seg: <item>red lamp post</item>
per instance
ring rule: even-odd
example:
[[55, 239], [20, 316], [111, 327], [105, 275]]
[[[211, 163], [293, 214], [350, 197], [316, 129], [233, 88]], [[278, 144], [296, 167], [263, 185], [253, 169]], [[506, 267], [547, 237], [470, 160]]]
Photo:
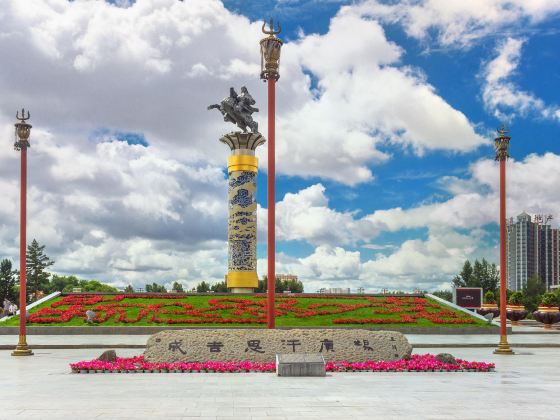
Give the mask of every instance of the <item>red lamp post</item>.
[[268, 269], [267, 278], [268, 282], [267, 287], [267, 326], [270, 330], [275, 328], [275, 314], [274, 310], [275, 300], [275, 84], [279, 77], [279, 63], [281, 48], [283, 42], [275, 36], [281, 32], [281, 27], [278, 22], [277, 30], [274, 30], [273, 20], [270, 18], [269, 29], [265, 29], [266, 23], [263, 23], [262, 30], [268, 36], [260, 41], [261, 55], [261, 78], [268, 83], [268, 198], [268, 242], [267, 251]]
[[509, 156], [508, 151], [510, 139], [505, 125], [504, 125], [497, 131], [498, 135], [495, 139], [496, 159], [500, 165], [500, 341], [498, 346], [494, 353], [508, 355], [514, 354], [507, 341], [506, 316], [506, 287], [507, 289], [506, 280], [506, 161]]
[[12, 356], [29, 356], [34, 354], [29, 348], [26, 341], [26, 204], [27, 182], [27, 148], [31, 146], [28, 140], [32, 126], [26, 122], [30, 117], [29, 110], [26, 117], [23, 108], [21, 118], [17, 112], [15, 117], [19, 120], [15, 125], [15, 141], [14, 146], [15, 150], [21, 152], [20, 187], [20, 285], [19, 283], [20, 300], [19, 304], [20, 308], [20, 317], [19, 340], [15, 349], [12, 353]]

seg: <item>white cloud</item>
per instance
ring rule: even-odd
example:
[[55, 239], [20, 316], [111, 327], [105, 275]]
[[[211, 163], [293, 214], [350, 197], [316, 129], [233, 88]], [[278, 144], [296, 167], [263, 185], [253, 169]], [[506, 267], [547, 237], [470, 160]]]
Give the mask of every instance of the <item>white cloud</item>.
[[[11, 115], [16, 104], [33, 104], [32, 113], [57, 136], [66, 135], [82, 138], [101, 126], [109, 129], [144, 133], [150, 143], [168, 151], [169, 155], [182, 160], [202, 160], [222, 165], [229, 151], [217, 139], [234, 126], [224, 124], [216, 111], [208, 112], [205, 106], [224, 97], [230, 86], [248, 85], [262, 111], [257, 117], [262, 131], [266, 131], [266, 90], [258, 78], [260, 23], [229, 12], [218, 0], [194, 0], [187, 2], [172, 0], [141, 0], [124, 8], [102, 2], [47, 2], [36, 0], [11, 0], [0, 17], [0, 46], [4, 59], [0, 88], [3, 92], [0, 102], [0, 113]], [[431, 150], [472, 150], [484, 142], [464, 115], [447, 104], [417, 70], [400, 66], [401, 48], [388, 41], [380, 24], [367, 19], [343, 14], [333, 17], [328, 34], [306, 35], [285, 44], [282, 55], [281, 79], [278, 85], [278, 171], [283, 174], [329, 178], [349, 185], [373, 179], [372, 166], [391, 158], [379, 148], [388, 141], [421, 153]], [[317, 98], [311, 86], [310, 74], [317, 79], [320, 94]], [[266, 167], [265, 147], [258, 152], [262, 168]], [[452, 128], [456, 135], [451, 140], [443, 135]], [[27, 51], [23, 67], [21, 50]]]
[[[201, 279], [222, 280], [227, 260], [226, 231], [227, 209], [227, 187], [222, 168], [198, 164], [186, 164], [166, 157], [155, 147], [146, 147], [114, 141], [91, 144], [82, 150], [39, 129], [33, 128], [29, 156], [28, 237], [48, 246], [46, 251], [56, 262], [54, 269], [58, 272], [84, 275], [120, 285], [130, 282], [140, 285], [155, 280], [167, 282], [177, 279], [193, 284]], [[18, 152], [0, 153], [0, 188], [3, 204], [0, 208], [0, 240], [2, 256], [17, 257], [18, 231]]]
[[[285, 241], [296, 240], [302, 240], [315, 245], [347, 245], [362, 241], [368, 242], [377, 235], [384, 226], [356, 217], [356, 213], [346, 212], [339, 212], [330, 208], [325, 191], [325, 187], [321, 184], [314, 184], [295, 193], [287, 193], [282, 200], [277, 203], [276, 218], [276, 231], [277, 239]], [[260, 209], [259, 218], [259, 226], [262, 231], [261, 237], [266, 237], [267, 216], [266, 209]]]
[[82, 244], [66, 253], [56, 262], [56, 271], [64, 273], [84, 273], [87, 277], [101, 280], [119, 287], [124, 287], [130, 283], [138, 287], [155, 282], [159, 284], [164, 284], [169, 290], [174, 281], [178, 281], [190, 289], [203, 280], [213, 282], [222, 281], [226, 272], [227, 250], [222, 241], [208, 242], [200, 245], [200, 249], [186, 250], [174, 247], [171, 243], [164, 243], [136, 238], [124, 241], [107, 238], [101, 242], [89, 245]]
[[[446, 201], [413, 207], [409, 209], [396, 208], [376, 211], [364, 218], [379, 226], [385, 225], [391, 231], [429, 226], [444, 226], [470, 229], [490, 223], [499, 223], [499, 173], [497, 161], [485, 159], [472, 164], [470, 170], [470, 178], [464, 179], [447, 176], [441, 185], [454, 196]], [[512, 218], [524, 211], [531, 213], [550, 213], [554, 215], [560, 215], [560, 199], [556, 193], [557, 186], [560, 181], [560, 156], [553, 153], [547, 153], [543, 155], [530, 154], [521, 161], [509, 160], [507, 164], [507, 215]], [[514, 136], [511, 141], [522, 141]]]
[[519, 64], [521, 56], [521, 50], [524, 43], [522, 39], [508, 38], [497, 45], [496, 52], [496, 57], [486, 64], [482, 73], [484, 79], [483, 90], [483, 100], [486, 107], [498, 118], [504, 120], [510, 120], [517, 115], [525, 116], [530, 113], [537, 114], [544, 118], [560, 120], [560, 107], [548, 106], [533, 94], [522, 90], [511, 81]]
[[[341, 247], [323, 245], [317, 247], [312, 254], [302, 258], [298, 258], [290, 257], [284, 254], [278, 254], [276, 264], [276, 273], [290, 273], [297, 274], [299, 278], [303, 283], [305, 292], [314, 292], [323, 287], [345, 287], [356, 288], [362, 286], [358, 278], [361, 268], [360, 257], [360, 253], [356, 251], [348, 251]], [[264, 274], [267, 272], [267, 259], [258, 259], [258, 266], [259, 273]]]
[[207, 105], [225, 96], [230, 86], [247, 85], [262, 104], [265, 92], [258, 78], [258, 69], [252, 64], [254, 74], [248, 77], [247, 63], [259, 63], [258, 41], [261, 35], [258, 24], [251, 24], [246, 17], [230, 13], [218, 0], [194, 0], [187, 2], [172, 0], [141, 0], [124, 9], [105, 2], [80, 2], [29, 0], [24, 2], [13, 0], [5, 3], [0, 20], [0, 46], [4, 59], [0, 87], [4, 93], [0, 99], [0, 112], [11, 116], [15, 107], [31, 103], [35, 122], [53, 130], [57, 136], [65, 134], [83, 139], [99, 127], [144, 133], [149, 142], [167, 149], [170, 155], [186, 160], [200, 159], [222, 164], [229, 152], [218, 140], [223, 131], [233, 128], [225, 125], [217, 113], [205, 110]]
[[522, 31], [557, 15], [560, 11], [560, 0], [481, 0], [456, 1], [444, 0], [402, 0], [394, 2], [384, 2], [377, 0], [366, 0], [357, 7], [351, 6], [345, 8], [343, 12], [378, 18], [388, 23], [400, 23], [408, 35], [427, 43], [433, 41], [439, 45], [446, 47], [459, 47], [470, 46], [476, 39], [504, 31]]
[[[277, 272], [287, 272], [299, 275], [307, 290], [313, 292], [322, 287], [363, 287], [370, 291], [378, 291], [384, 288], [406, 290], [434, 290], [449, 287], [449, 283], [466, 259], [485, 258], [493, 262], [498, 260], [497, 237], [490, 237], [482, 227], [487, 224], [498, 223], [499, 209], [499, 171], [496, 161], [485, 159], [471, 165], [468, 178], [442, 177], [439, 186], [453, 197], [445, 201], [403, 209], [397, 208], [382, 210], [361, 217], [355, 214], [337, 212], [329, 208], [325, 188], [319, 184], [286, 196], [278, 206], [279, 234], [283, 240], [304, 239], [317, 245], [310, 255], [297, 258], [279, 254], [277, 261]], [[525, 210], [533, 214], [542, 213], [560, 214], [560, 201], [556, 193], [560, 178], [560, 156], [552, 152], [541, 155], [532, 154], [520, 161], [510, 159], [507, 164], [507, 217], [514, 217]], [[428, 227], [427, 239], [407, 239], [398, 246], [386, 246], [372, 242], [381, 231], [397, 231]], [[383, 251], [366, 260], [364, 252], [348, 249], [341, 244]], [[266, 258], [259, 261], [260, 274], [266, 273]], [[513, 135], [512, 142], [521, 141]]]
[[375, 259], [364, 263], [360, 278], [367, 286], [374, 285], [381, 288], [412, 290], [416, 288], [432, 290], [446, 280], [450, 281], [457, 272], [462, 263], [467, 259], [479, 256], [483, 245], [482, 232], [475, 230], [467, 234], [461, 234], [451, 229], [443, 227], [431, 227], [427, 241], [416, 239], [404, 241], [398, 250], [387, 256], [382, 255]]
[[[432, 291], [437, 289], [448, 288], [451, 281], [466, 259], [486, 257], [490, 254], [496, 254], [497, 249], [488, 249], [485, 244], [484, 231], [474, 230], [469, 233], [459, 233], [452, 228], [442, 227], [431, 227], [426, 240], [413, 239], [405, 241], [395, 251], [388, 255], [379, 254], [368, 260], [363, 261], [359, 251], [352, 251], [339, 247], [326, 245], [318, 246], [313, 253], [305, 257], [295, 258], [281, 254], [277, 256], [276, 272], [297, 274], [304, 285], [305, 291], [314, 292], [323, 287], [339, 287], [355, 289], [362, 287], [369, 292], [380, 291], [385, 288], [392, 290], [412, 291], [416, 289]], [[257, 264], [261, 273], [266, 273], [266, 259], [260, 259]]]
[[[446, 150], [469, 151], [484, 143], [464, 114], [454, 109], [441, 98], [418, 70], [399, 66], [399, 61], [403, 51], [396, 45], [388, 41], [381, 26], [377, 22], [342, 13], [332, 18], [328, 34], [305, 36], [294, 45], [287, 45], [284, 52], [288, 61], [297, 58], [299, 65], [317, 77], [316, 97], [279, 117], [278, 166], [285, 172], [302, 176], [314, 174], [350, 185], [369, 180], [373, 177], [369, 164], [385, 161], [391, 157], [378, 149], [385, 143], [395, 143], [420, 155], [429, 150]], [[451, 139], [444, 133], [457, 132]]]
[[[439, 185], [453, 196], [445, 201], [403, 209], [397, 208], [376, 211], [368, 216], [347, 218], [346, 237], [333, 239], [319, 235], [322, 228], [307, 234], [321, 244], [308, 257], [292, 258], [279, 256], [277, 272], [285, 271], [300, 275], [309, 292], [322, 287], [364, 287], [371, 292], [383, 288], [407, 290], [420, 289], [432, 290], [440, 288], [452, 279], [466, 259], [485, 258], [491, 261], [498, 261], [497, 237], [490, 237], [482, 227], [487, 224], [497, 224], [499, 215], [499, 174], [498, 165], [494, 160], [485, 159], [472, 164], [468, 178], [443, 177]], [[544, 213], [556, 216], [560, 215], [560, 199], [556, 193], [557, 187], [560, 182], [560, 155], [552, 153], [541, 155], [531, 154], [521, 161], [509, 160], [507, 164], [507, 217], [514, 217], [524, 211], [534, 214]], [[352, 244], [371, 241], [382, 231], [398, 231], [428, 227], [428, 239], [413, 239], [405, 241], [397, 247], [373, 243], [360, 243], [360, 248], [385, 251], [364, 262], [364, 252], [348, 250], [335, 245], [343, 243]], [[328, 209], [323, 187], [317, 185], [293, 195], [290, 199], [301, 200], [299, 206], [303, 209], [314, 207], [306, 204], [305, 196], [310, 195], [316, 197], [312, 201], [321, 211], [314, 214], [312, 226], [327, 226], [328, 220], [351, 216]], [[282, 221], [297, 233], [297, 214]], [[264, 268], [267, 260], [259, 260], [260, 267]], [[335, 272], [332, 267], [345, 268]], [[514, 136], [512, 142], [521, 141]], [[298, 237], [284, 237], [288, 240]], [[333, 226], [345, 225], [340, 222]]]
[[[119, 7], [103, 2], [7, 1], [0, 15], [0, 49], [3, 59], [0, 71], [0, 133], [4, 139], [11, 137], [14, 109], [32, 104], [32, 146], [30, 153], [29, 236], [46, 245], [60, 272], [79, 274], [118, 284], [181, 280], [186, 282], [222, 280], [226, 265], [226, 184], [223, 173], [228, 149], [217, 140], [222, 133], [234, 127], [225, 125], [217, 113], [208, 112], [205, 106], [222, 98], [231, 86], [247, 85], [262, 109], [258, 119], [264, 132], [266, 90], [258, 79], [260, 24], [230, 12], [217, 0], [140, 0], [132, 4], [122, 0]], [[281, 174], [329, 179], [351, 185], [374, 178], [372, 167], [391, 158], [381, 147], [388, 142], [420, 154], [435, 150], [470, 151], [484, 143], [464, 114], [448, 104], [419, 70], [401, 65], [403, 49], [389, 41], [378, 22], [345, 11], [334, 17], [325, 35], [305, 35], [284, 45], [278, 91], [278, 169]], [[360, 253], [340, 247], [367, 244], [382, 230], [402, 228], [416, 223], [417, 216], [405, 209], [402, 222], [331, 209], [323, 185], [319, 183], [285, 197], [278, 205], [278, 239], [307, 241], [317, 247], [314, 253], [301, 259], [281, 258], [279, 264], [304, 266], [308, 277], [355, 284], [361, 276]], [[18, 155], [7, 148], [0, 148], [0, 246], [4, 256], [17, 256]], [[144, 134], [150, 146], [130, 145], [94, 135], [100, 128]], [[265, 148], [260, 149], [261, 167], [266, 167]], [[259, 229], [267, 225], [260, 209]]]

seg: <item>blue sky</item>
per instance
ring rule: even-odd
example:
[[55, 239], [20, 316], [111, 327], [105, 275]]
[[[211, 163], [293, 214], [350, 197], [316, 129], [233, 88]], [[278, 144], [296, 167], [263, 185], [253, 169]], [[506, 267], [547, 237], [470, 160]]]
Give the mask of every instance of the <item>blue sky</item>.
[[[505, 36], [503, 32], [488, 35], [463, 49], [441, 48], [409, 37], [399, 25], [384, 25], [387, 37], [405, 50], [401, 65], [417, 67], [425, 74], [428, 81], [447, 102], [464, 113], [487, 137], [487, 144], [467, 153], [432, 151], [421, 157], [399, 147], [386, 146], [382, 149], [391, 153], [394, 157], [385, 164], [374, 167], [375, 181], [349, 188], [337, 183], [326, 182], [331, 207], [341, 211], [361, 211], [368, 213], [381, 208], [401, 207], [410, 208], [426, 201], [443, 201], [451, 196], [438, 185], [438, 179], [446, 175], [465, 176], [471, 163], [480, 159], [494, 157], [492, 131], [503, 122], [485, 109], [481, 95], [481, 78], [479, 74], [484, 64], [495, 56], [496, 43]], [[523, 49], [523, 56], [513, 80], [521, 89], [532, 92], [547, 103], [558, 103], [555, 87], [560, 86], [560, 63], [555, 55], [560, 35], [557, 29], [559, 19], [553, 19], [527, 31], [519, 29], [509, 34], [527, 39]], [[327, 33], [331, 19], [347, 1], [318, 2], [314, 1], [290, 2], [264, 1], [240, 1], [232, 0], [223, 2], [231, 10], [254, 19], [269, 15], [281, 21], [283, 32], [281, 36], [290, 39], [297, 38], [300, 29], [307, 33]], [[527, 115], [507, 121], [512, 137], [510, 155], [519, 161], [531, 153], [558, 152], [558, 122]], [[320, 180], [280, 176], [278, 180], [278, 196], [299, 190]], [[386, 241], [397, 244], [407, 239], [422, 236], [425, 228], [386, 235]], [[304, 255], [310, 250], [300, 244], [296, 244], [280, 243], [279, 249], [300, 256]], [[497, 225], [487, 225], [489, 243], [497, 243]], [[266, 191], [262, 187], [259, 191], [259, 203], [266, 207]], [[488, 255], [487, 258], [496, 262], [496, 255]], [[261, 175], [261, 185], [265, 185], [266, 177]], [[262, 246], [259, 250], [263, 256], [267, 248]]]
[[[376, 209], [396, 207], [410, 208], [428, 201], [443, 201], [450, 198], [450, 194], [441, 188], [437, 180], [446, 175], [465, 176], [471, 163], [480, 159], [493, 157], [493, 139], [490, 131], [503, 122], [485, 109], [480, 90], [481, 68], [495, 55], [496, 45], [505, 33], [490, 34], [464, 49], [441, 48], [409, 37], [400, 25], [390, 24], [384, 26], [388, 39], [402, 47], [406, 52], [401, 62], [402, 66], [412, 66], [421, 70], [429, 82], [448, 103], [460, 110], [479, 127], [479, 131], [487, 135], [487, 144], [467, 153], [429, 152], [421, 158], [400, 147], [387, 146], [382, 149], [392, 153], [393, 159], [373, 169], [377, 180], [351, 188], [335, 183], [326, 183], [331, 207], [340, 211], [355, 211], [369, 213]], [[509, 34], [525, 39], [523, 58], [513, 79], [520, 88], [532, 92], [549, 104], [558, 100], [551, 87], [560, 85], [560, 64], [554, 55], [558, 44], [557, 18], [528, 31], [518, 29]], [[324, 2], [308, 1], [297, 2], [257, 1], [232, 1], [223, 2], [231, 10], [257, 20], [268, 15], [281, 21], [283, 29], [282, 37], [289, 39], [297, 38], [301, 32], [324, 34], [328, 32], [330, 19], [338, 13], [341, 6], [353, 2], [343, 1]], [[529, 115], [507, 122], [512, 132], [511, 156], [519, 160], [532, 153], [540, 154], [558, 151], [558, 123]], [[379, 235], [377, 241], [389, 245], [397, 245], [408, 239], [426, 238], [426, 227]], [[319, 180], [315, 179], [307, 180], [284, 176], [278, 178], [278, 196], [299, 190]], [[301, 257], [311, 252], [305, 243], [281, 242], [277, 248], [281, 251]], [[497, 224], [491, 223], [484, 226], [486, 233], [484, 240], [490, 248], [497, 247], [499, 233]], [[393, 249], [389, 247], [383, 250], [361, 250], [361, 260], [371, 259], [375, 252], [391, 253]], [[261, 188], [259, 198], [261, 205], [266, 206], [266, 192]], [[495, 251], [484, 256], [497, 263]], [[259, 249], [259, 255], [264, 256], [267, 248], [263, 244]], [[266, 179], [261, 175], [262, 185]]]
[[[368, 1], [270, 0], [153, 0], [98, 2], [62, 2], [56, 7], [47, 2], [11, 0], [0, 20], [0, 52], [9, 64], [0, 71], [0, 132], [11, 137], [14, 109], [32, 107], [33, 131], [30, 173], [30, 235], [45, 244], [56, 261], [55, 271], [98, 279], [117, 285], [180, 281], [189, 288], [200, 280], [221, 281], [227, 261], [225, 164], [228, 150], [216, 140], [231, 128], [205, 107], [226, 95], [229, 87], [247, 85], [261, 110], [256, 118], [266, 134], [266, 86], [258, 79], [260, 19], [272, 17], [281, 21], [283, 46], [277, 105], [277, 202], [278, 271], [298, 274], [310, 292], [322, 287], [413, 290], [445, 288], [465, 259], [483, 258], [498, 262], [497, 168], [494, 163], [493, 139], [496, 127], [506, 120], [512, 135], [508, 173], [508, 215], [546, 212], [560, 218], [558, 132], [560, 120], [558, 44], [559, 40], [560, 2], [553, 0], [533, 4], [522, 0], [489, 0], [483, 3], [432, 0]], [[259, 149], [260, 168], [258, 179], [259, 227], [258, 264], [260, 276], [266, 272], [266, 148]], [[17, 209], [12, 204], [0, 209], [0, 257], [17, 258]], [[8, 203], [17, 203], [17, 157], [9, 150], [0, 150], [0, 191]], [[20, 68], [21, 48], [26, 48], [27, 67]]]

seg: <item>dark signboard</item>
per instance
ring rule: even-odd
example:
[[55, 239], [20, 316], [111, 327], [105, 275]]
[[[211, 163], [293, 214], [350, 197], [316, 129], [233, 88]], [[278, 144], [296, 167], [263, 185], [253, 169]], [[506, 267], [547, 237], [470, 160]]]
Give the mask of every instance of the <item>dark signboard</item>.
[[482, 288], [474, 287], [460, 287], [454, 289], [453, 295], [453, 299], [455, 304], [464, 308], [471, 309], [477, 309], [481, 307], [482, 301]]

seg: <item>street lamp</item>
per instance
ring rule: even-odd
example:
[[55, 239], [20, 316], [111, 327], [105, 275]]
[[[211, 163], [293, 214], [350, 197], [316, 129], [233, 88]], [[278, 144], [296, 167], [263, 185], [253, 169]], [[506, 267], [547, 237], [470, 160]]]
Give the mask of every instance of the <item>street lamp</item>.
[[19, 303], [20, 309], [19, 341], [15, 349], [12, 353], [12, 356], [29, 356], [33, 354], [26, 341], [26, 201], [27, 179], [27, 148], [30, 147], [29, 138], [32, 126], [26, 122], [30, 117], [29, 110], [26, 117], [24, 108], [22, 109], [20, 118], [18, 111], [16, 117], [18, 121], [15, 125], [15, 138], [14, 149], [21, 152], [20, 181], [20, 279], [19, 289], [20, 299]]
[[264, 38], [260, 41], [261, 53], [261, 77], [264, 81], [272, 79], [276, 82], [279, 78], [279, 64], [281, 49], [283, 42], [275, 36], [281, 32], [281, 27], [279, 23], [277, 23], [277, 29], [274, 31], [273, 21], [271, 18], [269, 24], [270, 29], [266, 30], [266, 21], [262, 27], [262, 32], [269, 36]]
[[270, 330], [275, 328], [275, 314], [274, 310], [275, 296], [275, 84], [279, 77], [279, 64], [281, 48], [283, 42], [275, 36], [281, 32], [281, 27], [278, 22], [276, 31], [274, 28], [274, 23], [271, 18], [269, 24], [269, 29], [266, 29], [266, 21], [262, 26], [262, 32], [268, 36], [264, 38], [260, 41], [261, 58], [261, 79], [268, 82], [268, 194], [268, 225], [267, 258], [268, 262], [267, 287], [267, 326]]
[[508, 355], [514, 354], [507, 341], [506, 316], [506, 222], [506, 161], [509, 156], [508, 152], [509, 144], [511, 137], [507, 135], [508, 133], [506, 126], [503, 123], [501, 128], [497, 130], [498, 135], [495, 139], [496, 160], [500, 162], [500, 256], [500, 341], [498, 347], [493, 353]]

